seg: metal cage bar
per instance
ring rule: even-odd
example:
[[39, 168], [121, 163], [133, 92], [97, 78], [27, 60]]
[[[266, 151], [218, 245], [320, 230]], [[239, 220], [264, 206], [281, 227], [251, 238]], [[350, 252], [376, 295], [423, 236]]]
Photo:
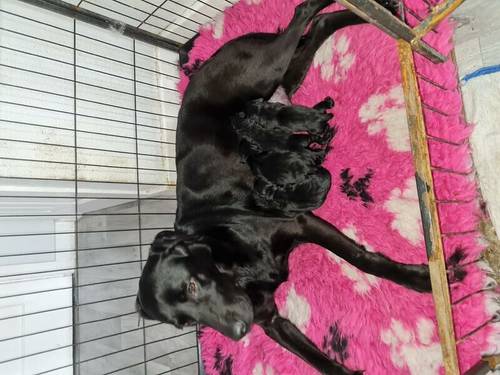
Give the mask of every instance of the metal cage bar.
[[[175, 183], [174, 149], [176, 113], [179, 105], [176, 89], [177, 79], [177, 42], [87, 11], [71, 12], [72, 7], [59, 1], [3, 2], [0, 7], [2, 20], [0, 50], [2, 54], [0, 88], [2, 93], [0, 123], [0, 219], [4, 225], [0, 225], [0, 308], [23, 303], [30, 308], [2, 311], [0, 318], [0, 344], [3, 350], [0, 356], [0, 373], [17, 373], [17, 366], [28, 366], [27, 373], [96, 374], [200, 373], [196, 329], [181, 331], [167, 329], [165, 325], [143, 321], [138, 325], [134, 309], [135, 289], [147, 252], [147, 245], [157, 231], [171, 227], [175, 208], [175, 198], [172, 187]], [[61, 17], [38, 8], [48, 4], [55, 6], [50, 10], [72, 18]], [[93, 28], [86, 17], [93, 18], [91, 24], [105, 29], [118, 28], [119, 34]], [[14, 328], [22, 322], [43, 322], [25, 329]], [[15, 351], [16, 344], [31, 345], [26, 352]], [[16, 280], [28, 283], [26, 287]]]

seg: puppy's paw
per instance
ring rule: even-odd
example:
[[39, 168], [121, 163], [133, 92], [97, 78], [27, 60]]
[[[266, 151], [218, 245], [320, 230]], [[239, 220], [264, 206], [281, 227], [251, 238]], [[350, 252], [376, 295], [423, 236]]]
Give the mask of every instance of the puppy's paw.
[[267, 201], [272, 200], [274, 197], [277, 190], [277, 186], [261, 178], [257, 178], [255, 181], [254, 186], [254, 191], [263, 199]]
[[336, 133], [336, 128], [334, 127], [330, 127], [327, 122], [326, 124], [325, 122], [323, 129], [320, 133], [312, 135], [311, 138], [311, 149], [322, 149], [328, 146], [330, 142]]
[[319, 111], [325, 111], [334, 107], [334, 101], [331, 97], [327, 96], [320, 102], [316, 104], [313, 108]]

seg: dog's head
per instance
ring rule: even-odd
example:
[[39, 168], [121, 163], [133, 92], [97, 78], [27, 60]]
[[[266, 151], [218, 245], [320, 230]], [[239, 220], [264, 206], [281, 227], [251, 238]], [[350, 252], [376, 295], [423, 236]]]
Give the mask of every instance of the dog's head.
[[152, 245], [148, 259], [141, 276], [136, 303], [137, 310], [144, 318], [156, 320], [172, 324], [179, 328], [199, 323], [210, 327], [235, 340], [241, 339], [248, 331], [253, 322], [253, 308], [249, 297], [242, 289], [237, 287], [231, 277], [219, 271], [212, 257], [210, 246], [198, 237], [182, 235], [172, 231], [163, 231], [157, 235]]

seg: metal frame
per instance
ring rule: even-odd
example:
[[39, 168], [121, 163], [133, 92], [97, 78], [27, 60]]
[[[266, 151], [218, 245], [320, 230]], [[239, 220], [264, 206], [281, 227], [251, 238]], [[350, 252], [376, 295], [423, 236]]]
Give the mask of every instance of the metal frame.
[[420, 25], [412, 29], [402, 21], [393, 15], [386, 9], [373, 0], [339, 0], [337, 1], [369, 22], [375, 25], [391, 36], [397, 39], [401, 39], [411, 44], [412, 49], [434, 62], [444, 62], [448, 58], [439, 52], [422, 40], [422, 37], [461, 4], [465, 0], [446, 0], [432, 9], [432, 14], [422, 21]]
[[124, 35], [156, 46], [175, 51], [182, 45], [172, 40], [160, 36], [141, 29], [88, 10], [82, 8], [78, 6], [74, 6], [62, 0], [19, 0], [26, 3], [40, 7], [90, 24], [107, 29], [117, 30]]

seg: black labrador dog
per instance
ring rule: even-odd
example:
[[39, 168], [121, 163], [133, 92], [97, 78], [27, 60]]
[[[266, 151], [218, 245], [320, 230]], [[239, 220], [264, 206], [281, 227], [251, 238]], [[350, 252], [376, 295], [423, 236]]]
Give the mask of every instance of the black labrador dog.
[[[324, 374], [348, 374], [359, 373], [346, 368], [323, 353], [289, 321], [279, 316], [273, 296], [278, 286], [288, 278], [287, 258], [297, 244], [308, 242], [317, 244], [341, 257], [364, 272], [387, 279], [418, 292], [429, 292], [431, 288], [428, 266], [424, 265], [409, 265], [396, 262], [379, 253], [368, 252], [333, 226], [310, 212], [321, 204], [324, 197], [324, 188], [312, 196], [298, 197], [290, 209], [282, 199], [276, 204], [269, 203], [265, 186], [259, 189], [258, 177], [266, 177], [270, 185], [279, 185], [280, 177], [273, 178], [273, 171], [255, 171], [259, 166], [265, 164], [253, 150], [241, 145], [245, 137], [244, 131], [238, 131], [238, 118], [243, 111], [241, 122], [246, 118], [249, 103], [260, 98], [267, 101], [280, 85], [291, 96], [301, 83], [319, 46], [334, 32], [342, 27], [363, 23], [362, 19], [348, 11], [317, 15], [320, 10], [331, 4], [334, 0], [308, 0], [298, 6], [290, 23], [283, 31], [275, 34], [255, 33], [242, 36], [226, 44], [193, 74], [182, 101], [177, 127], [177, 212], [174, 230], [160, 231], [154, 240], [140, 280], [136, 306], [142, 317], [173, 324], [178, 327], [200, 324], [208, 326], [235, 340], [242, 339], [254, 323], [260, 325], [268, 336]], [[288, 147], [288, 151], [309, 146], [309, 140], [288, 143], [291, 134], [298, 130], [309, 132], [311, 137], [328, 140], [329, 134], [324, 134], [327, 117], [321, 104], [314, 116], [305, 116], [304, 121], [294, 121], [297, 110], [282, 108], [278, 135], [288, 139], [276, 140], [276, 147]], [[249, 132], [247, 141], [262, 145], [266, 141], [258, 142], [258, 133]], [[305, 168], [319, 168], [322, 155]], [[311, 156], [301, 150], [297, 155]], [[285, 171], [275, 170], [276, 176]], [[310, 23], [309, 33], [303, 35]]]

